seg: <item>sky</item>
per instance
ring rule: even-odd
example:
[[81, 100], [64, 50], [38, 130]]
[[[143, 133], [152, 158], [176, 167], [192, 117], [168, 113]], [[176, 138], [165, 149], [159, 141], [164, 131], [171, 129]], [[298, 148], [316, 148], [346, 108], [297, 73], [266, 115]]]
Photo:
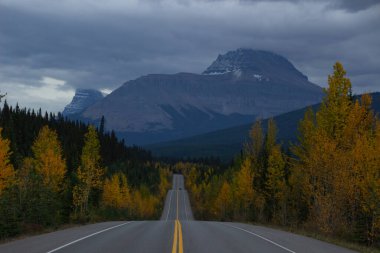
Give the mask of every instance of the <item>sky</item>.
[[53, 112], [61, 111], [71, 100], [76, 88], [94, 88], [109, 93], [127, 81], [151, 73], [168, 73], [187, 72], [200, 73], [207, 68], [218, 55], [240, 47], [272, 51], [286, 57], [314, 83], [326, 88], [327, 77], [336, 61], [342, 62], [352, 80], [354, 93], [380, 91], [380, 0], [239, 0], [62, 0], [58, 1], [44, 0], [0, 0], [0, 93], [7, 93], [7, 100], [12, 104], [18, 103], [23, 107], [41, 108]]

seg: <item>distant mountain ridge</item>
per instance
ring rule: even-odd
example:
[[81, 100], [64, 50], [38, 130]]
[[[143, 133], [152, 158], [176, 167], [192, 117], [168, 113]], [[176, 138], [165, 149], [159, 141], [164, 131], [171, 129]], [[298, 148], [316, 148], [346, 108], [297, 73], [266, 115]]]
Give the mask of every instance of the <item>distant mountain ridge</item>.
[[[228, 161], [238, 154], [242, 148], [244, 143], [249, 140], [249, 132], [252, 126], [253, 122], [251, 123], [224, 129], [174, 141], [159, 143], [146, 146], [145, 148], [152, 151], [154, 156], [160, 156], [178, 158], [218, 157], [225, 161]], [[276, 116], [274, 119], [278, 128], [278, 141], [282, 143], [284, 146], [288, 146], [290, 142], [294, 143], [297, 142], [297, 130], [299, 121], [303, 118], [306, 111], [310, 106], [304, 108]], [[376, 92], [371, 94], [373, 101], [372, 108], [376, 113], [380, 113], [380, 92]], [[319, 108], [320, 104], [316, 104], [310, 107], [315, 111]], [[264, 119], [262, 124], [265, 131], [268, 119]]]
[[238, 49], [219, 56], [202, 74], [185, 73], [169, 74], [150, 74], [127, 82], [103, 99], [90, 106], [80, 114], [81, 118], [91, 121], [97, 121], [103, 114], [106, 119], [108, 129], [114, 129], [120, 137], [125, 138], [127, 143], [140, 145], [177, 139], [251, 122], [257, 117], [264, 118], [273, 116], [319, 102], [323, 96], [322, 89], [318, 86], [313, 84], [284, 57], [267, 51], [247, 49]]
[[102, 93], [100, 91], [92, 89], [77, 89], [73, 98], [71, 102], [64, 108], [63, 112], [62, 112], [64, 116], [76, 115], [81, 113], [89, 107], [99, 101], [104, 97]]

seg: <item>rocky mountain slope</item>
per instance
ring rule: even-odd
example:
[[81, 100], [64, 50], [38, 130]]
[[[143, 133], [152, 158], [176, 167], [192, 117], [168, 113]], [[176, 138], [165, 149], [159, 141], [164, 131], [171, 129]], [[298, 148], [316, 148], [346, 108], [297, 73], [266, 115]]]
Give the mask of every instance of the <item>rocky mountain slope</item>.
[[144, 144], [181, 138], [250, 122], [257, 117], [265, 118], [273, 116], [319, 102], [322, 96], [322, 89], [318, 86], [313, 84], [284, 57], [270, 52], [247, 49], [238, 49], [219, 56], [202, 74], [183, 73], [173, 74], [153, 74], [141, 77], [127, 82], [100, 101], [89, 107], [82, 113], [82, 117], [94, 121], [105, 115], [108, 129], [114, 129], [130, 144]]
[[64, 116], [76, 115], [81, 113], [90, 106], [103, 99], [103, 95], [100, 91], [91, 89], [77, 89], [73, 98], [70, 104], [67, 105], [62, 112]]

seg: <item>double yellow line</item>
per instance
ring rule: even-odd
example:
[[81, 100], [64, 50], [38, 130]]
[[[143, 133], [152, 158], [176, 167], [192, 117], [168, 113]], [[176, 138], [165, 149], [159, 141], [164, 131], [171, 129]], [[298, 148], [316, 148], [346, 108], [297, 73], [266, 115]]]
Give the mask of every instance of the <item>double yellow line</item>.
[[183, 244], [182, 233], [182, 229], [181, 224], [179, 220], [175, 220], [175, 224], [174, 237], [173, 242], [172, 253], [183, 253]]
[[172, 250], [172, 253], [183, 253], [183, 244], [182, 231], [182, 227], [180, 222], [178, 218], [178, 190], [176, 190], [177, 200], [176, 218], [175, 223], [174, 234]]

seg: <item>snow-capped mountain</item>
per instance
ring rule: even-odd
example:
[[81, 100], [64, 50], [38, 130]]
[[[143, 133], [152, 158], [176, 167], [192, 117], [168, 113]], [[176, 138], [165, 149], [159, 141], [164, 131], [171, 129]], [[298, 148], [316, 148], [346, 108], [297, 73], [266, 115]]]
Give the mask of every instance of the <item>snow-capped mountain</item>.
[[82, 114], [83, 118], [95, 121], [104, 115], [107, 121], [107, 128], [116, 130], [130, 144], [144, 144], [176, 139], [251, 122], [258, 117], [264, 118], [273, 116], [319, 102], [323, 94], [322, 89], [318, 86], [309, 82], [306, 76], [296, 69], [286, 58], [270, 52], [247, 49], [238, 49], [219, 56], [202, 74], [183, 73], [173, 74], [150, 74], [127, 82], [100, 101], [86, 109]]
[[90, 106], [101, 100], [104, 96], [103, 95], [100, 91], [92, 89], [77, 89], [73, 98], [70, 104], [67, 105], [64, 109], [63, 114], [64, 116], [68, 116], [82, 113], [82, 112]]

